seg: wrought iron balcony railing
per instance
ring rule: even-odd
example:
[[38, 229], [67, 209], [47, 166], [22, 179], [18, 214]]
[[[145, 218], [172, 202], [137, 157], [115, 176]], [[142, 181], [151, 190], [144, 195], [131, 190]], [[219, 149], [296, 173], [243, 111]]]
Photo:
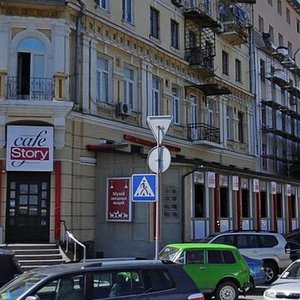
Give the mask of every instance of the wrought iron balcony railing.
[[22, 100], [49, 100], [49, 101], [53, 100], [54, 94], [54, 80], [51, 78], [38, 78], [34, 77], [30, 78], [7, 76], [6, 97], [7, 99]]
[[220, 144], [220, 129], [216, 127], [203, 123], [194, 123], [192, 124], [188, 124], [188, 139], [192, 141], [201, 141], [199, 140], [207, 141]]
[[208, 70], [212, 72], [214, 71], [214, 60], [213, 56], [208, 53], [207, 52], [202, 50], [201, 47], [192, 47], [194, 48], [189, 48], [185, 50], [185, 55], [186, 59], [192, 67], [193, 66], [200, 67], [204, 69]]

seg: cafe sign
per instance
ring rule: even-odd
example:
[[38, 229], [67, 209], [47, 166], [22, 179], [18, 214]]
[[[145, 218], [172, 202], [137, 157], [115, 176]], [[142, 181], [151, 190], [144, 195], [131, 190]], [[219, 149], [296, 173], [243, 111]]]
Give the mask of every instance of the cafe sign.
[[46, 171], [50, 172], [53, 171], [53, 127], [47, 126], [23, 126], [11, 125], [7, 127], [7, 141], [6, 164], [6, 171]]

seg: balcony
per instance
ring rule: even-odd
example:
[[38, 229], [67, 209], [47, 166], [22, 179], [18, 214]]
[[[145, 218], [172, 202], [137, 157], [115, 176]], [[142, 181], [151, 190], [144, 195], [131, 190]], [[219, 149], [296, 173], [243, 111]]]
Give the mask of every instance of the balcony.
[[204, 0], [197, 0], [195, 1], [186, 1], [183, 12], [185, 18], [191, 20], [196, 23], [203, 27], [210, 27], [210, 28], [219, 26], [219, 24], [215, 17], [214, 18], [214, 13], [216, 10], [214, 6], [216, 2]]
[[220, 129], [210, 125], [203, 123], [195, 123], [191, 124], [188, 124], [188, 139], [194, 142], [208, 142], [218, 144], [220, 144]]
[[239, 5], [229, 5], [224, 3], [220, 5], [220, 13], [221, 29], [219, 32], [225, 40], [234, 45], [238, 45], [243, 44], [248, 42], [248, 38], [249, 34], [248, 32], [249, 24], [249, 15], [247, 11], [243, 7]]
[[211, 55], [207, 52], [202, 50], [201, 47], [196, 47], [192, 48], [187, 48], [185, 51], [185, 57], [188, 62], [192, 67], [200, 69], [206, 72], [212, 76], [214, 72], [214, 59], [212, 55]]
[[54, 97], [54, 80], [51, 78], [23, 78], [11, 76], [7, 76], [6, 95], [6, 99], [17, 100], [35, 100], [52, 101]]

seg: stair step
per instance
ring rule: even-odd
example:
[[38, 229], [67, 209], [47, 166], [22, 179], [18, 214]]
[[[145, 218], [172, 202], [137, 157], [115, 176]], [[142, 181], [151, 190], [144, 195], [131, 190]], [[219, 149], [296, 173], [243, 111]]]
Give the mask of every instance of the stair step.
[[34, 260], [18, 260], [20, 264], [22, 267], [23, 269], [23, 266], [36, 265], [34, 266], [48, 265], [61, 264], [65, 262], [66, 261], [62, 259], [59, 259], [55, 260], [38, 260], [40, 261]]
[[66, 257], [64, 257], [58, 245], [56, 244], [8, 244], [3, 246], [4, 249], [8, 249], [14, 252], [17, 259], [23, 271], [26, 271], [35, 268], [43, 267], [57, 264], [61, 264], [66, 262]]

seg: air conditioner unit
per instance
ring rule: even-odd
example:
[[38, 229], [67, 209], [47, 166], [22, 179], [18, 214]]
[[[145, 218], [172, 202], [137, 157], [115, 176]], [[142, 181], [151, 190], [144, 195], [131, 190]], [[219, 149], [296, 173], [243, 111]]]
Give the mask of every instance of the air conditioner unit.
[[183, 7], [184, 5], [184, 0], [172, 0], [172, 2], [175, 6], [179, 7]]
[[123, 102], [119, 102], [117, 105], [117, 114], [120, 115], [127, 116], [131, 115], [131, 108], [130, 104], [128, 104]]

